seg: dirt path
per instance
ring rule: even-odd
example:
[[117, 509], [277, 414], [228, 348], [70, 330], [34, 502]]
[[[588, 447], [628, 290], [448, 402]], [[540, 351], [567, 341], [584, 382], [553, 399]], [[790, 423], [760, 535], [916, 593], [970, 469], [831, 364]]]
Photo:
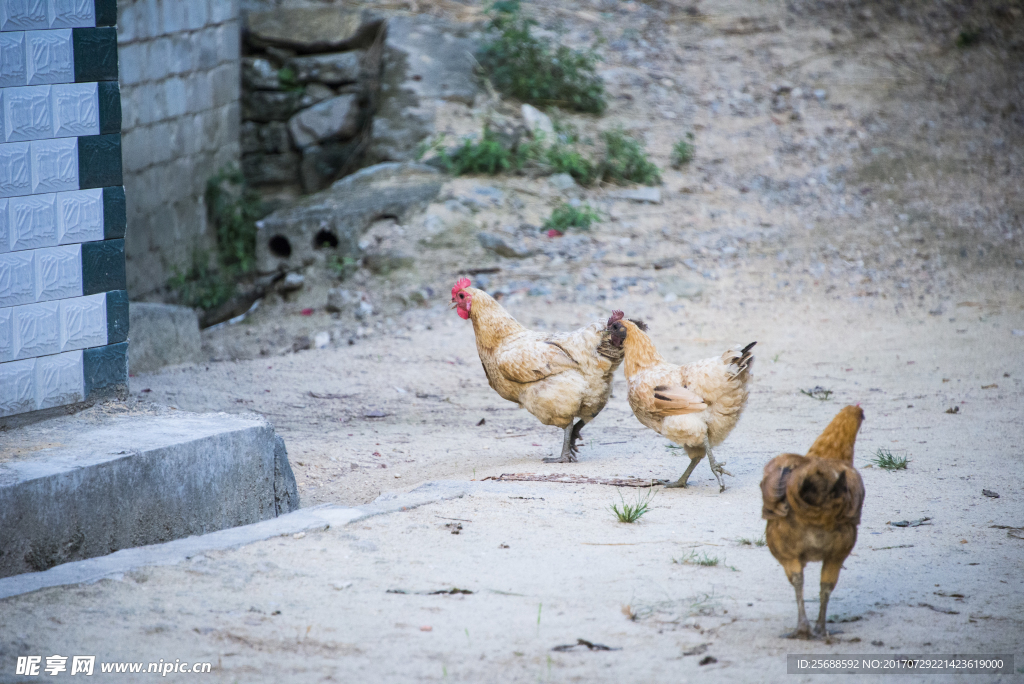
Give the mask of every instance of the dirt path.
[[[360, 270], [344, 287], [364, 291], [376, 312], [363, 320], [324, 312], [329, 275], [311, 268], [301, 292], [267, 301], [247, 322], [204, 334], [209, 363], [132, 378], [132, 398], [190, 410], [255, 411], [270, 418], [287, 441], [303, 504], [360, 504], [432, 480], [478, 481], [471, 496], [296, 539], [273, 540], [88, 587], [54, 589], [0, 602], [0, 611], [20, 615], [16, 633], [0, 637], [0, 649], [99, 652], [116, 659], [184, 657], [219, 663], [215, 681], [680, 681], [711, 668], [726, 681], [783, 679], [786, 653], [1014, 652], [1023, 666], [1024, 542], [993, 525], [1024, 526], [1024, 426], [1024, 240], [1019, 83], [1006, 76], [1019, 53], [999, 44], [958, 51], [950, 34], [888, 16], [874, 3], [850, 15], [738, 0], [659, 10], [637, 3], [555, 4], [545, 18], [565, 21], [570, 42], [588, 41], [600, 23], [610, 42], [602, 49], [612, 107], [599, 122], [575, 119], [582, 129], [620, 124], [644, 137], [664, 176], [661, 205], [611, 200], [607, 188], [560, 193], [544, 179], [488, 177], [452, 179], [436, 203], [404, 226], [375, 226], [377, 242], [418, 255], [414, 266], [385, 279]], [[717, 452], [735, 476], [720, 496], [706, 467], [698, 467], [690, 490], [658, 491], [652, 511], [635, 526], [620, 525], [609, 512], [618, 490], [600, 485], [480, 482], [503, 473], [567, 473], [606, 478], [678, 477], [685, 463], [631, 416], [620, 373], [608, 408], [587, 429], [580, 464], [545, 465], [539, 461], [560, 446], [560, 435], [493, 394], [480, 370], [470, 326], [447, 310], [446, 294], [457, 276], [478, 269], [499, 269], [477, 280], [527, 326], [564, 330], [621, 309], [646, 320], [662, 353], [679, 363], [719, 353], [731, 344], [758, 340], [753, 395], [737, 430]], [[794, 644], [776, 637], [796, 620], [792, 591], [766, 549], [739, 543], [763, 533], [758, 485], [764, 462], [779, 452], [805, 449], [841, 406], [857, 401], [868, 415], [856, 451], [868, 493], [860, 540], [832, 600], [844, 632], [838, 645]], [[608, 213], [592, 232], [551, 239], [535, 236], [552, 206], [575, 194]], [[536, 256], [508, 260], [482, 249], [475, 234], [483, 229], [536, 247]], [[680, 172], [668, 168], [668, 150], [687, 130], [696, 133], [698, 157]], [[867, 465], [879, 447], [909, 456], [908, 470], [889, 474]], [[579, 637], [624, 649], [612, 652], [550, 651]], [[290, 353], [296, 339], [323, 331], [331, 334], [329, 348]], [[474, 595], [387, 595], [386, 589], [430, 590], [457, 586]], [[717, 568], [674, 563], [692, 550], [720, 558]], [[96, 619], [118, 623], [118, 643], [95, 631]], [[899, 530], [888, 522], [924, 517], [933, 524]], [[800, 393], [817, 385], [832, 391], [825, 402]], [[459, 536], [444, 527], [453, 519], [468, 521]]]

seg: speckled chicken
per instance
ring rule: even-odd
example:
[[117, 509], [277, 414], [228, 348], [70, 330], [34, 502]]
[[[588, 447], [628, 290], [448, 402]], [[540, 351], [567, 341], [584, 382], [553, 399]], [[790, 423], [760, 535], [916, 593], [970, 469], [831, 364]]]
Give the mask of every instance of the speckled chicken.
[[[829, 598], [836, 585], [842, 564], [855, 546], [865, 492], [862, 480], [853, 465], [854, 443], [865, 414], [859, 406], [846, 406], [830, 423], [804, 456], [788, 453], [775, 457], [765, 467], [761, 486], [763, 501], [763, 517], [767, 520], [766, 541], [773, 555], [783, 567], [795, 591], [798, 610], [798, 629], [784, 636], [792, 638], [828, 637], [825, 621]], [[803, 572], [806, 562], [822, 561], [819, 616], [812, 633], [806, 615], [803, 596]]]
[[519, 323], [496, 301], [485, 292], [471, 286], [469, 279], [462, 278], [452, 287], [452, 304], [461, 318], [472, 320], [479, 356], [490, 386], [502, 397], [523, 407], [544, 424], [556, 426], [564, 430], [562, 451], [558, 458], [543, 459], [547, 462], [575, 462], [580, 431], [604, 408], [611, 393], [611, 380], [623, 357], [622, 347], [613, 345], [607, 326], [622, 317], [622, 312], [615, 312], [607, 323], [597, 322], [569, 333], [543, 333], [527, 329]]
[[753, 360], [751, 350], [756, 343], [751, 343], [742, 349], [729, 350], [722, 355], [680, 366], [669, 363], [660, 355], [646, 332], [646, 326], [638, 320], [608, 321], [613, 344], [622, 344], [625, 351], [624, 368], [628, 386], [628, 399], [634, 414], [641, 423], [685, 448], [692, 462], [676, 482], [667, 482], [665, 487], [686, 487], [689, 476], [705, 454], [722, 492], [726, 488], [720, 475], [729, 474], [714, 457], [712, 448], [725, 440], [737, 423], [748, 398], [747, 385]]

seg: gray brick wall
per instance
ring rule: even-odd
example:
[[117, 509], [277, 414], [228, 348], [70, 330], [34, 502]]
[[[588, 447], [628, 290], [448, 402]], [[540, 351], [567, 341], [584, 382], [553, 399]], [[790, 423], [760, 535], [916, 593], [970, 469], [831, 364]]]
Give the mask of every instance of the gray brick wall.
[[193, 249], [212, 249], [214, 237], [208, 227], [203, 196], [206, 180], [225, 164], [240, 161], [240, 33], [238, 0], [118, 0], [118, 34], [123, 122], [123, 159], [129, 229], [126, 244], [128, 291], [134, 299], [163, 286], [176, 267], [185, 268], [190, 263]]

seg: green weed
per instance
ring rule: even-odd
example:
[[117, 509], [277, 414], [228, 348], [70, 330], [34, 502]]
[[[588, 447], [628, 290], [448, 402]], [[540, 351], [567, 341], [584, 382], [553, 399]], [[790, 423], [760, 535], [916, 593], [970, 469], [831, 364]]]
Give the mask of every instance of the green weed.
[[589, 230], [593, 222], [602, 220], [600, 214], [586, 203], [575, 206], [564, 203], [554, 209], [551, 215], [546, 221], [543, 227], [545, 229], [552, 229], [565, 233], [570, 228], [576, 228], [584, 231]]
[[808, 390], [801, 389], [800, 392], [805, 395], [820, 401], [827, 401], [833, 393], [832, 391], [820, 386], [816, 386]]
[[653, 186], [661, 181], [660, 173], [656, 165], [649, 161], [642, 142], [628, 135], [620, 127], [600, 134], [606, 145], [606, 154], [601, 166], [601, 176], [603, 180], [619, 184], [634, 182]]
[[906, 469], [909, 462], [906, 456], [893, 454], [888, 448], [879, 448], [874, 458], [870, 462], [880, 468], [891, 471]]
[[611, 507], [619, 521], [625, 523], [633, 523], [649, 511], [649, 505], [654, 496], [654, 489], [649, 489], [645, 495], [638, 494], [636, 502], [632, 504], [625, 503], [620, 491], [621, 510], [618, 504], [613, 504]]
[[538, 22], [523, 15], [518, 0], [506, 0], [492, 4], [490, 9], [491, 21], [488, 27], [490, 36], [479, 51], [478, 60], [487, 72], [496, 89], [521, 101], [545, 106], [552, 105], [571, 110], [601, 114], [606, 108], [603, 82], [596, 72], [597, 54], [593, 49], [579, 51], [532, 34], [531, 29]]
[[695, 156], [696, 148], [694, 142], [694, 137], [692, 133], [686, 133], [686, 140], [680, 140], [675, 143], [672, 150], [671, 161], [672, 167], [678, 169], [692, 161]]
[[236, 291], [236, 281], [229, 272], [211, 268], [209, 254], [203, 251], [196, 251], [193, 255], [191, 264], [186, 271], [175, 269], [175, 275], [167, 281], [168, 287], [177, 293], [179, 303], [185, 306], [210, 310], [227, 301]]
[[218, 261], [222, 267], [236, 267], [245, 274], [253, 269], [255, 259], [256, 222], [266, 214], [260, 195], [248, 186], [240, 169], [233, 164], [222, 168], [207, 181], [205, 196], [209, 219], [215, 229]]
[[763, 533], [761, 536], [753, 539], [742, 537], [737, 539], [737, 541], [740, 545], [747, 546], [753, 546], [762, 547], [766, 546], [766, 541], [765, 536]]
[[675, 564], [684, 564], [708, 567], [713, 567], [719, 565], [720, 559], [716, 556], [712, 556], [705, 552], [698, 553], [696, 550], [691, 550], [688, 554], [677, 559], [672, 559]]

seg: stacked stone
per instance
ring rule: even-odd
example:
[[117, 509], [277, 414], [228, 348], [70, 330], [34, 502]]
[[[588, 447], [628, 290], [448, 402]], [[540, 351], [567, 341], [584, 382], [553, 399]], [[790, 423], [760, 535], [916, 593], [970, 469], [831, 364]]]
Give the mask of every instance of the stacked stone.
[[238, 0], [120, 0], [118, 38], [121, 62], [120, 82], [124, 104], [124, 155], [129, 220], [133, 228], [127, 254], [129, 288], [134, 299], [163, 287], [176, 270], [189, 267], [195, 252], [213, 249], [214, 237], [209, 229], [204, 198], [206, 182], [224, 166], [239, 163], [240, 85], [240, 37]]
[[250, 184], [286, 194], [318, 191], [345, 173], [355, 170], [372, 118], [380, 71], [380, 51], [372, 48], [383, 39], [383, 21], [370, 16], [334, 8], [283, 8], [249, 14], [245, 45], [247, 54], [242, 60], [243, 120], [241, 135], [243, 170]]
[[124, 388], [127, 383], [128, 304], [125, 289], [124, 241], [126, 218], [121, 162], [121, 113], [118, 77], [115, 0], [5, 0], [0, 6], [0, 418], [75, 403]]

